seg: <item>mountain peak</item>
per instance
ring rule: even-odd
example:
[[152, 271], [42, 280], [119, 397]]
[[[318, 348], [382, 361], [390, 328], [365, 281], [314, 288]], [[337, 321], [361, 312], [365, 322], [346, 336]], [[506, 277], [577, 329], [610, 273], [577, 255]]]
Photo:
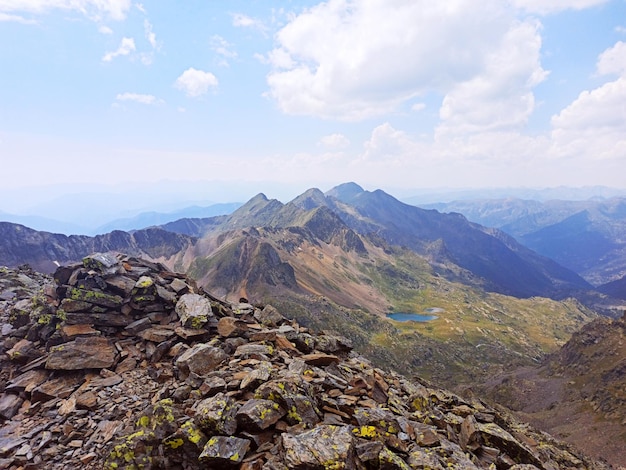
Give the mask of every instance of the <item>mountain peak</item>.
[[326, 192], [326, 196], [335, 198], [343, 202], [349, 202], [355, 197], [360, 194], [364, 192], [363, 188], [357, 184], [353, 182], [349, 182], [338, 185]]
[[327, 203], [325, 195], [319, 189], [315, 188], [311, 188], [302, 194], [291, 201], [291, 203], [302, 209], [307, 210], [307, 211], [321, 206], [327, 206]]

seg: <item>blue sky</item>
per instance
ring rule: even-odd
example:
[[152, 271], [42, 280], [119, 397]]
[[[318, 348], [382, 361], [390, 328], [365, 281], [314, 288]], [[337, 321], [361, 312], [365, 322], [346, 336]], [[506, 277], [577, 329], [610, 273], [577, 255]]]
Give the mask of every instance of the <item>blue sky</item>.
[[[159, 182], [174, 187], [207, 183], [206, 197], [216, 201], [242, 200], [261, 190], [274, 197], [288, 197], [310, 187], [329, 188], [340, 182], [355, 181], [366, 187], [392, 191], [429, 187], [534, 187], [603, 185], [626, 188], [626, 0], [450, 0], [435, 2], [424, 0], [237, 1], [25, 0], [0, 0], [0, 160], [3, 170], [3, 198], [10, 191], [38, 194], [34, 188], [125, 188]], [[251, 194], [236, 194], [245, 186]]]

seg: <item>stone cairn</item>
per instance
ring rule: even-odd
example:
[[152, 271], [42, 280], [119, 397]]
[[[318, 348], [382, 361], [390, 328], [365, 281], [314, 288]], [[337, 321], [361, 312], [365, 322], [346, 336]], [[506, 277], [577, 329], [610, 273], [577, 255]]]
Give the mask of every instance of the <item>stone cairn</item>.
[[315, 334], [282, 316], [273, 306], [253, 306], [244, 299], [232, 305], [210, 296], [184, 275], [171, 272], [161, 264], [120, 255], [98, 254], [85, 258], [82, 264], [60, 267], [54, 275], [54, 283], [25, 268], [0, 270], [0, 304], [2, 308], [2, 374], [0, 378], [0, 469], [198, 469], [202, 468], [279, 469], [546, 469], [602, 469], [610, 466], [584, 458], [567, 446], [512, 419], [504, 410], [491, 408], [477, 399], [464, 399], [452, 393], [377, 368], [351, 350], [350, 341], [333, 333]]

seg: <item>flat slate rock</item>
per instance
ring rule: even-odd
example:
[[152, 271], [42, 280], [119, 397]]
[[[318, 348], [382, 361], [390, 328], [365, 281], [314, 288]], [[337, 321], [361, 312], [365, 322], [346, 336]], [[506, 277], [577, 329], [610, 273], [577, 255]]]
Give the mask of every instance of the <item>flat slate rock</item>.
[[54, 347], [50, 351], [45, 367], [54, 370], [73, 370], [109, 368], [115, 365], [116, 361], [117, 351], [107, 338], [99, 337], [78, 337], [73, 341]]

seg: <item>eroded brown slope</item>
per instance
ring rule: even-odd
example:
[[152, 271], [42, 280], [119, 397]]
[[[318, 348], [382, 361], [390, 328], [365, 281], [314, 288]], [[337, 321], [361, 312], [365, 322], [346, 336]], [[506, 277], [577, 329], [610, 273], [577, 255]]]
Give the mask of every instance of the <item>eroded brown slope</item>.
[[557, 352], [549, 357], [542, 367], [521, 369], [498, 377], [491, 381], [483, 391], [499, 402], [517, 411], [525, 419], [567, 441], [574, 443], [591, 455], [604, 458], [613, 463], [626, 466], [626, 316], [615, 320], [599, 318], [586, 325], [578, 332]]

